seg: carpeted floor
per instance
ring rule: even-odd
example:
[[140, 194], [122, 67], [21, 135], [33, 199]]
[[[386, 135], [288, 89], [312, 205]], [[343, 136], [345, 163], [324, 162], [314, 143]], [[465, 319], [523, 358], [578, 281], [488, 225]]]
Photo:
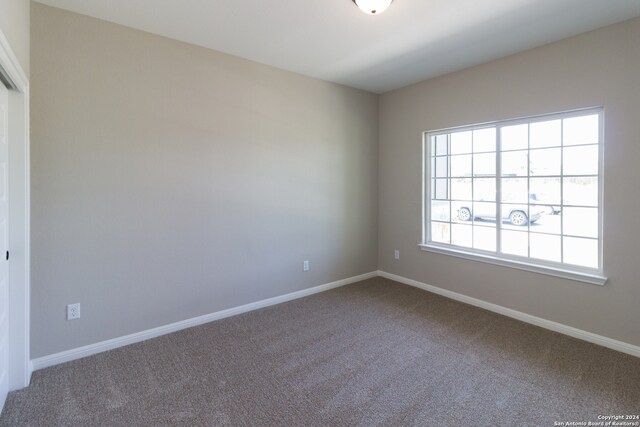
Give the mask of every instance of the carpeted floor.
[[215, 426], [219, 425], [306, 426], [498, 426], [553, 426], [555, 421], [598, 421], [598, 415], [640, 414], [640, 360], [391, 281], [376, 278], [298, 300], [197, 327], [69, 363], [35, 372], [30, 388], [10, 394], [0, 420], [0, 426]]

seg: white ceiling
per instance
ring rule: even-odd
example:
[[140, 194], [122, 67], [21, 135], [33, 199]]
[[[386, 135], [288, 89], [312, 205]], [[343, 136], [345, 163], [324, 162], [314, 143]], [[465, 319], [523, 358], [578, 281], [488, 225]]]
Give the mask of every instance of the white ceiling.
[[395, 0], [383, 15], [373, 16], [364, 14], [349, 0], [38, 0], [42, 3], [220, 51], [309, 76], [379, 93], [405, 86], [426, 79], [475, 65], [640, 15], [640, 0]]

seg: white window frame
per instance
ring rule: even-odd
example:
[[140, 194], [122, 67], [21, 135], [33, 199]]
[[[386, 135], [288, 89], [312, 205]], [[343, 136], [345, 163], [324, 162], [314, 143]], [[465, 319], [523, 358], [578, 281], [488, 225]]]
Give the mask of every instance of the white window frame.
[[[603, 259], [604, 255], [603, 222], [604, 201], [603, 192], [604, 127], [604, 107], [593, 107], [556, 113], [531, 116], [516, 119], [504, 120], [473, 125], [456, 127], [423, 132], [423, 160], [422, 193], [423, 197], [422, 228], [422, 242], [419, 246], [422, 250], [508, 267], [599, 285], [604, 285], [608, 279], [604, 274]], [[562, 119], [595, 114], [599, 116], [598, 167], [598, 268], [590, 268], [500, 253], [502, 221], [499, 219], [500, 215], [496, 213], [496, 251], [492, 252], [431, 241], [431, 145], [430, 141], [432, 136], [495, 127], [496, 131], [496, 208], [500, 213], [501, 197], [501, 127], [551, 120]], [[561, 179], [561, 192], [563, 187]]]

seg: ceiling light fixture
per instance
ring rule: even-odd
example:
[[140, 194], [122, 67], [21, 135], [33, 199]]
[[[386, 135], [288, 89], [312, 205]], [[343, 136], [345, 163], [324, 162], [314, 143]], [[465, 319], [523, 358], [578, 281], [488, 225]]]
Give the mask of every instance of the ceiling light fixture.
[[393, 0], [352, 0], [362, 11], [368, 14], [372, 15], [376, 15], [380, 14], [389, 7]]

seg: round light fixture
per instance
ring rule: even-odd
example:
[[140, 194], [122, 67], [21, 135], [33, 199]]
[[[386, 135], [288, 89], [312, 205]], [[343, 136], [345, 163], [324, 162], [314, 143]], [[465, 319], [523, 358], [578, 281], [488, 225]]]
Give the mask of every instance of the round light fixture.
[[364, 12], [373, 15], [377, 15], [383, 12], [389, 7], [393, 0], [351, 0]]

